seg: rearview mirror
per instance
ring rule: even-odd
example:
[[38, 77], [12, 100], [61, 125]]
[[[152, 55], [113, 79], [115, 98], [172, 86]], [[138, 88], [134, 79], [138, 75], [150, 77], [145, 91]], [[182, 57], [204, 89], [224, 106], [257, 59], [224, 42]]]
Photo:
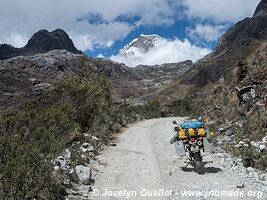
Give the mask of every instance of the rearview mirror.
[[175, 121], [173, 121], [173, 124], [176, 125], [178, 123]]

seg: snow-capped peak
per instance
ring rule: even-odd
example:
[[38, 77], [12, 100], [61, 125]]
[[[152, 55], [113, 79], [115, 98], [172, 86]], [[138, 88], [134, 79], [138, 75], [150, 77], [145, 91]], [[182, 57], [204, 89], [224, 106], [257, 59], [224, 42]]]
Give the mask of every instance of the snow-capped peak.
[[162, 64], [165, 63], [177, 62], [190, 59], [194, 61], [202, 57], [211, 51], [208, 49], [202, 48], [192, 45], [189, 41], [185, 39], [184, 41], [177, 39], [170, 39], [161, 37], [155, 34], [147, 35], [142, 34], [137, 38], [136, 38], [128, 44], [121, 49], [117, 55], [112, 55], [111, 59], [117, 62], [125, 63], [127, 65], [133, 67], [141, 64], [148, 65]]
[[157, 42], [158, 41], [162, 39], [161, 37], [155, 34], [150, 35], [146, 35], [142, 34], [137, 38], [136, 38], [124, 47], [120, 52], [122, 54], [126, 56], [129, 55], [136, 55], [136, 50], [137, 50], [144, 53], [149, 51], [150, 49], [155, 47]]
[[148, 35], [142, 34], [138, 37], [155, 37], [160, 38], [162, 37], [156, 34], [150, 34]]

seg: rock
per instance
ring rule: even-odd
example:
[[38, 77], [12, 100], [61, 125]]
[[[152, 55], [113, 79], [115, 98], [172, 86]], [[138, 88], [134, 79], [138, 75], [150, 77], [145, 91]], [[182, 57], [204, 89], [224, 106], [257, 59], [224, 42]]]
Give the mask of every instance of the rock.
[[242, 160], [242, 158], [238, 158], [233, 162], [236, 163], [238, 165], [242, 165], [243, 158]]
[[64, 158], [62, 156], [58, 157], [57, 160], [56, 158], [54, 162], [57, 166], [61, 166], [64, 165], [65, 161], [64, 163]]
[[81, 165], [79, 165], [75, 167], [75, 171], [78, 177], [82, 184], [87, 185], [89, 185], [93, 183], [93, 180], [91, 178], [91, 169], [88, 167]]
[[251, 146], [258, 148], [259, 147], [259, 143], [254, 141], [252, 141], [250, 142]]
[[259, 175], [259, 179], [264, 181], [266, 178], [266, 174], [263, 173]]
[[225, 130], [225, 128], [221, 128], [220, 127], [219, 132], [224, 132]]
[[244, 144], [243, 146], [248, 148], [249, 146], [249, 144]]
[[224, 156], [225, 155], [221, 153], [217, 153], [216, 156], [219, 158], [223, 158]]
[[230, 129], [227, 130], [225, 134], [227, 135], [225, 136], [232, 136], [234, 134], [234, 130], [230, 128]]
[[91, 145], [96, 146], [99, 140], [98, 138], [94, 136], [89, 136], [91, 137], [86, 137], [87, 143], [88, 141]]
[[262, 151], [266, 149], [266, 146], [262, 144], [260, 145], [259, 146], [260, 151]]
[[234, 138], [230, 136], [225, 136], [223, 140], [224, 142], [229, 143], [233, 142]]
[[39, 80], [35, 78], [29, 78], [29, 80], [33, 83], [31, 84], [36, 85], [43, 82], [41, 81], [43, 80]]
[[71, 157], [71, 153], [69, 149], [65, 149], [64, 153], [64, 157], [67, 159], [70, 159]]
[[115, 123], [111, 125], [110, 129], [111, 131], [116, 133], [120, 131], [121, 129], [121, 125], [119, 123]]
[[70, 169], [68, 173], [67, 174], [71, 180], [72, 181], [76, 183], [80, 182], [79, 181], [79, 178], [75, 170], [74, 169]]
[[68, 179], [67, 179], [63, 181], [63, 185], [66, 187], [70, 188], [71, 186], [71, 181]]
[[2, 95], [8, 99], [11, 99], [13, 96], [13, 94], [9, 93], [5, 93]]
[[243, 145], [246, 143], [244, 141], [240, 141], [238, 144], [242, 146]]
[[[69, 162], [70, 155], [65, 153], [65, 155], [64, 156], [60, 156], [55, 159], [54, 158], [53, 164], [57, 166], [55, 169], [56, 170], [60, 169], [59, 168], [65, 171], [69, 170], [70, 166], [69, 167]], [[69, 157], [65, 157], [68, 156], [69, 156]]]
[[242, 183], [236, 186], [238, 188], [244, 188], [245, 187], [244, 183]]
[[251, 142], [250, 139], [244, 138], [243, 141], [244, 142], [249, 144]]
[[267, 144], [267, 136], [266, 136], [262, 138], [262, 142], [265, 144]]
[[83, 143], [81, 149], [84, 153], [91, 152], [95, 151], [94, 150], [94, 146], [89, 143]]
[[138, 114], [137, 113], [135, 117], [137, 121], [140, 121], [140, 115]]
[[36, 84], [35, 87], [35, 91], [39, 91], [46, 90], [52, 86], [51, 84], [47, 83], [38, 83], [40, 84]]
[[243, 146], [239, 144], [237, 144], [233, 146], [235, 147], [233, 148], [239, 148]]
[[255, 169], [251, 167], [248, 167], [247, 170], [250, 174], [251, 173], [255, 172]]

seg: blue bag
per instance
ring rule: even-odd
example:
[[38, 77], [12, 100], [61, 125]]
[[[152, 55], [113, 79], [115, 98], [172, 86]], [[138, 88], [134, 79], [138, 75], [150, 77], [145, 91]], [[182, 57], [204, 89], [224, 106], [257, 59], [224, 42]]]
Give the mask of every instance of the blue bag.
[[186, 121], [181, 124], [181, 128], [186, 129], [193, 128], [194, 129], [204, 127], [204, 123], [199, 121]]

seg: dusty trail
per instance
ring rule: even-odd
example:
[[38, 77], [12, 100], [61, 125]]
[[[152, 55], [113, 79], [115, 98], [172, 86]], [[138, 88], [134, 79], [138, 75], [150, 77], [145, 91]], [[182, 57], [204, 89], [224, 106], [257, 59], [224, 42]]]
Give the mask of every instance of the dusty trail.
[[[176, 155], [174, 146], [169, 144], [170, 138], [174, 135], [172, 123], [174, 118], [164, 118], [160, 119], [155, 119], [144, 121], [132, 126], [122, 134], [118, 139], [117, 146], [108, 148], [100, 158], [102, 164], [97, 167], [100, 172], [96, 179], [96, 183], [93, 187], [94, 191], [89, 195], [89, 199], [97, 199], [101, 200], [110, 199], [248, 199], [260, 199], [255, 196], [247, 196], [249, 191], [258, 191], [256, 187], [246, 183], [244, 188], [236, 188], [242, 181], [239, 176], [233, 174], [223, 168], [213, 154], [208, 154], [204, 156], [204, 162], [214, 161], [215, 162], [205, 164], [206, 172], [204, 175], [199, 175], [189, 168], [186, 170], [179, 169], [185, 166], [186, 157], [180, 157]], [[212, 191], [209, 197], [191, 196], [185, 197], [181, 192], [191, 191], [203, 191], [202, 195], [205, 195], [205, 191]], [[220, 191], [235, 191], [244, 192], [244, 196], [233, 197], [217, 196]], [[178, 122], [183, 120], [175, 118]], [[106, 197], [106, 191], [110, 194]], [[265, 200], [266, 196], [261, 198]]]

